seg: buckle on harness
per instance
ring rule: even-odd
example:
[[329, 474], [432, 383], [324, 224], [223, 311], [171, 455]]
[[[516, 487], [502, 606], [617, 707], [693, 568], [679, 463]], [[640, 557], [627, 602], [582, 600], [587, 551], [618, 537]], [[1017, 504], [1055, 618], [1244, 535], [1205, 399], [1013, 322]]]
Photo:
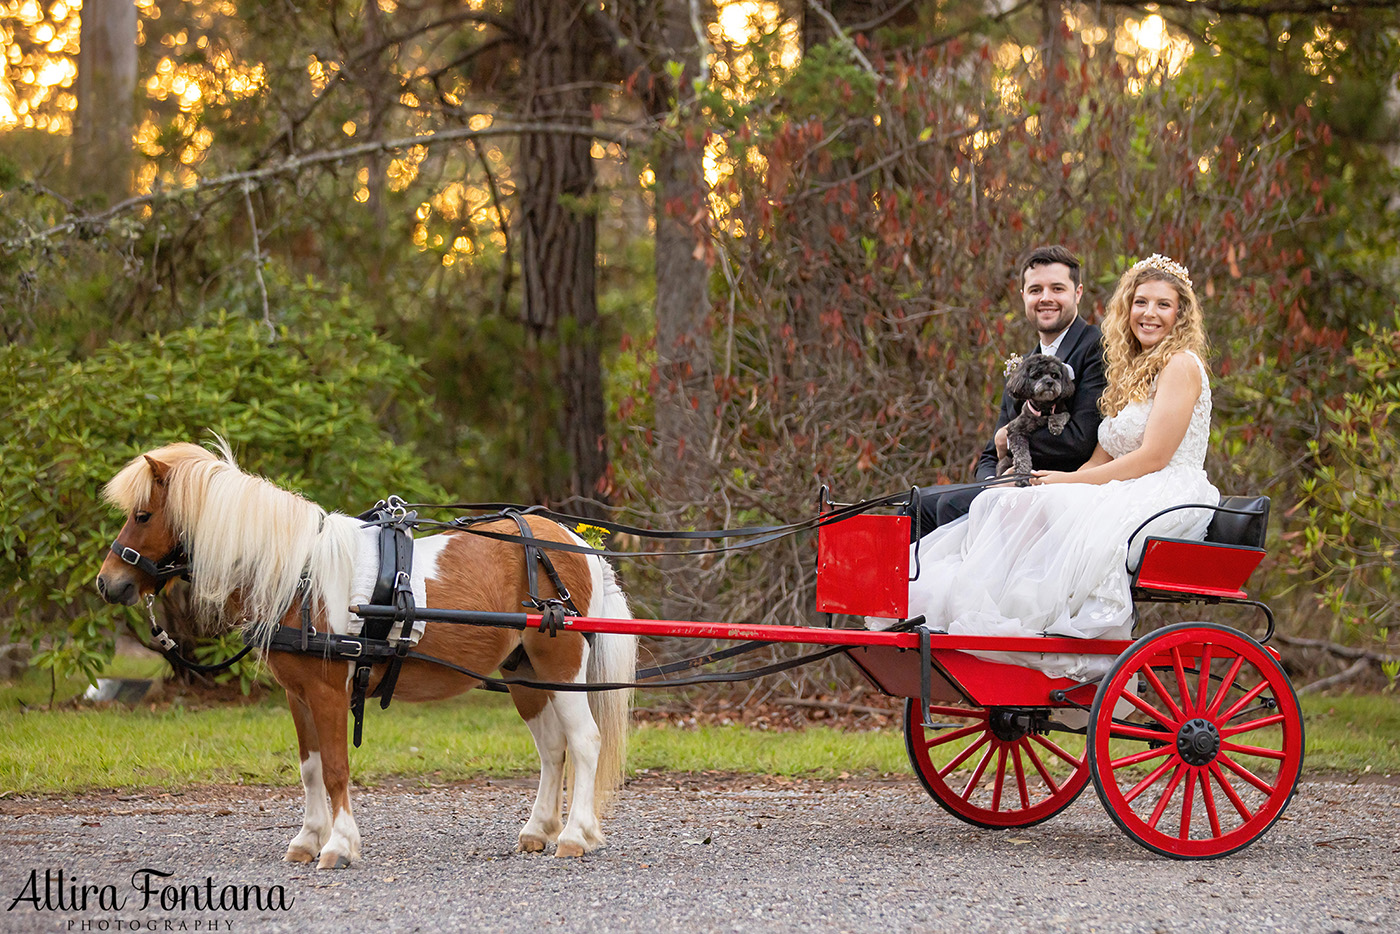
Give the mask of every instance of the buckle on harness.
[[119, 558], [129, 565], [137, 566], [142, 556], [138, 551], [128, 546], [121, 546], [119, 551], [116, 552]]
[[[339, 642], [339, 649], [343, 652], [347, 652], [347, 657], [354, 658], [362, 657], [364, 650], [364, 646], [363, 642], [353, 639], [341, 639]], [[352, 645], [354, 649], [353, 654], [349, 653], [348, 650]]]

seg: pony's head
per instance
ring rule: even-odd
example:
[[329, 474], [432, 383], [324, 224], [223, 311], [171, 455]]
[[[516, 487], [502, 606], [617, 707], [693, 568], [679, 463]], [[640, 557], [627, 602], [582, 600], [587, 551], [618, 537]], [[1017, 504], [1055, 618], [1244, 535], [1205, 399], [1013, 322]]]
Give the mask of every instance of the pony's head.
[[220, 462], [217, 455], [196, 445], [185, 443], [175, 443], [139, 456], [130, 461], [104, 488], [104, 500], [126, 514], [126, 520], [100, 570], [96, 582], [100, 594], [106, 602], [133, 605], [142, 597], [158, 591], [165, 581], [162, 571], [180, 563], [183, 549], [181, 530], [174, 520], [171, 507], [171, 484], [177, 472], [189, 474], [191, 465], [212, 465]]
[[330, 536], [320, 534], [329, 517], [319, 506], [264, 479], [240, 471], [226, 442], [218, 438], [214, 452], [189, 443], [172, 444], [134, 458], [105, 486], [104, 499], [126, 514], [126, 521], [98, 575], [97, 588], [106, 601], [131, 605], [158, 590], [172, 563], [188, 574], [195, 609], [228, 625], [239, 622], [274, 623], [289, 610], [303, 572], [314, 575], [320, 600], [325, 586], [339, 587], [352, 559], [355, 523], [345, 519]]

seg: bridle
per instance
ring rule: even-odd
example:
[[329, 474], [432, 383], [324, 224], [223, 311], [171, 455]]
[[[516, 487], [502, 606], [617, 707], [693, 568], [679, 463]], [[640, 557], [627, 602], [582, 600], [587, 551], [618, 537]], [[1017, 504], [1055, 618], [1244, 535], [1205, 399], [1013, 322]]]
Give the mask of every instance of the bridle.
[[150, 622], [152, 636], [160, 646], [162, 654], [174, 665], [201, 673], [212, 673], [226, 669], [247, 655], [253, 646], [249, 643], [238, 653], [222, 662], [206, 665], [193, 662], [179, 654], [178, 645], [165, 629], [157, 623], [154, 610], [155, 597], [171, 579], [178, 577], [189, 581], [190, 561], [182, 543], [178, 542], [164, 557], [154, 561], [132, 548], [114, 541], [109, 549], [111, 553], [127, 564], [145, 573], [155, 581], [155, 588], [146, 598], [146, 607]]
[[182, 543], [178, 542], [165, 556], [156, 561], [152, 560], [133, 548], [123, 545], [117, 540], [111, 544], [109, 551], [125, 563], [134, 567], [151, 577], [156, 582], [155, 593], [159, 593], [168, 581], [176, 577], [188, 580], [190, 571], [189, 560]]

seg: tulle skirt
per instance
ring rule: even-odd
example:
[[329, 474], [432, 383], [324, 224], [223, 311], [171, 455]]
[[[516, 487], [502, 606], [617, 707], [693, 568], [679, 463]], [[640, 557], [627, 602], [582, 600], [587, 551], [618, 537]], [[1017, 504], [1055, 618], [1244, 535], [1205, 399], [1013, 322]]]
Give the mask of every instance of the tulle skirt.
[[[1129, 638], [1134, 617], [1129, 582], [1147, 537], [1201, 539], [1213, 515], [1208, 509], [1177, 510], [1153, 521], [1129, 543], [1128, 536], [1153, 514], [1174, 505], [1194, 503], [1216, 506], [1220, 496], [1201, 469], [1170, 467], [1143, 477], [1099, 485], [1069, 483], [1022, 488], [994, 488], [976, 497], [967, 516], [937, 529], [912, 546], [911, 565], [919, 574], [909, 587], [909, 616], [923, 615], [932, 628], [958, 634], [1013, 636], [1045, 635], [1087, 638]], [[991, 660], [1027, 665], [1057, 676], [1085, 679], [1102, 675], [1112, 663], [1111, 657], [1077, 655], [974, 653]], [[870, 618], [867, 624], [880, 629], [889, 622]]]

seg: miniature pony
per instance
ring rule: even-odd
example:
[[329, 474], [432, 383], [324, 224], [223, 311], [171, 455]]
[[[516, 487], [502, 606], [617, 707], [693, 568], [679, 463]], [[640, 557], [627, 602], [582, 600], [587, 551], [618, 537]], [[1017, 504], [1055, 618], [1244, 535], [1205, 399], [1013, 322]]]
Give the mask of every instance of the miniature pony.
[[[274, 625], [301, 628], [300, 579], [306, 573], [314, 629], [344, 634], [349, 626], [352, 577], [357, 556], [378, 531], [239, 470], [226, 443], [219, 439], [217, 453], [189, 443], [172, 444], [136, 457], [107, 484], [103, 495], [128, 516], [113, 548], [128, 555], [108, 554], [95, 583], [107, 602], [131, 605], [159, 589], [156, 577], [129, 561], [133, 553], [158, 563], [184, 549], [194, 603], [223, 631], [242, 625], [255, 643], [265, 646]], [[604, 843], [599, 814], [621, 783], [631, 698], [629, 690], [583, 694], [511, 686], [510, 695], [533, 735], [542, 766], [534, 809], [517, 837], [520, 851], [540, 852], [553, 842], [556, 856], [581, 856]], [[288, 845], [284, 859], [340, 869], [361, 858], [361, 841], [350, 803], [347, 731], [352, 663], [292, 652], [266, 651], [262, 659], [286, 692], [297, 732], [301, 775], [306, 797], [303, 825]], [[576, 632], [545, 633], [429, 622], [416, 650], [478, 673], [492, 672], [519, 648], [524, 653], [513, 677], [553, 682], [631, 682], [636, 664], [636, 636], [600, 633], [590, 642]], [[428, 536], [414, 542], [413, 586], [430, 607], [518, 613], [529, 595], [522, 546], [462, 532]], [[598, 556], [555, 551], [551, 559], [574, 602], [588, 617], [631, 618], [627, 602], [608, 563]], [[404, 661], [393, 697], [407, 702], [455, 696], [482, 683], [460, 672], [411, 658]], [[559, 524], [533, 516], [527, 520], [533, 536], [546, 542], [585, 543]], [[567, 824], [562, 820], [566, 755], [571, 768]], [[515, 523], [505, 519], [479, 528], [515, 535]], [[540, 598], [558, 596], [548, 580], [540, 581]], [[375, 666], [369, 688], [373, 692], [387, 666]]]

